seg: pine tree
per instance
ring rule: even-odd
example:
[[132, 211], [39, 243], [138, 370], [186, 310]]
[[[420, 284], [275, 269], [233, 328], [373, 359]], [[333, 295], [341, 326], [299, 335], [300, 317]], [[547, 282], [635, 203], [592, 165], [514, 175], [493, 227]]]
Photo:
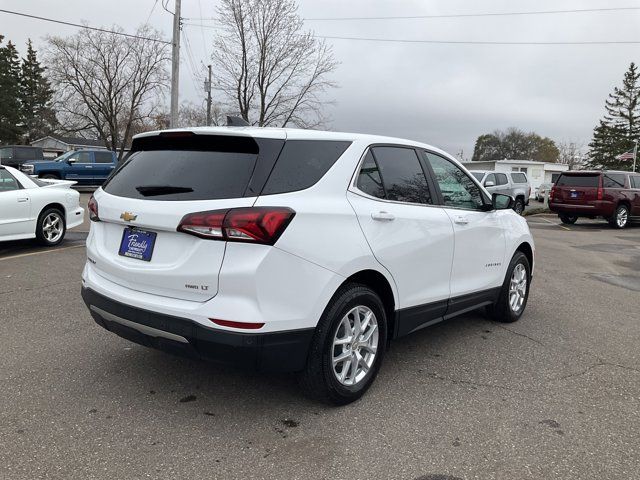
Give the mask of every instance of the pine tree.
[[633, 148], [634, 142], [640, 138], [640, 72], [635, 64], [631, 63], [623, 79], [622, 87], [616, 87], [605, 103], [606, 114], [594, 130], [594, 134], [590, 144], [589, 161], [589, 166], [593, 168], [602, 168], [624, 170], [630, 170], [632, 165], [628, 160], [617, 160], [617, 156]]
[[[13, 44], [9, 41], [6, 46], [0, 46], [0, 144], [7, 144], [18, 143], [21, 139], [19, 90], [20, 68], [18, 53]], [[0, 35], [0, 45], [4, 38]]]
[[40, 138], [54, 130], [56, 121], [55, 114], [51, 106], [51, 101], [53, 92], [48, 81], [44, 75], [45, 70], [37, 59], [37, 54], [33, 47], [30, 38], [27, 44], [27, 55], [22, 62], [20, 81], [21, 125], [27, 142]]

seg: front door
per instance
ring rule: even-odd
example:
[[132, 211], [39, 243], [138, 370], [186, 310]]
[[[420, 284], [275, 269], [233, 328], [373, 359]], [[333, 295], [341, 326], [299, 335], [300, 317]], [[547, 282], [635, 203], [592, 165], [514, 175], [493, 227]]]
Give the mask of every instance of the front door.
[[21, 189], [16, 179], [5, 169], [0, 169], [0, 239], [16, 235], [24, 235], [29, 233], [30, 207], [30, 198], [27, 190]]
[[491, 202], [478, 186], [465, 171], [451, 161], [433, 153], [424, 152], [432, 169], [441, 194], [445, 211], [451, 219], [455, 234], [455, 249], [451, 277], [451, 291], [452, 303], [468, 297], [471, 303], [486, 292], [502, 285], [505, 257], [506, 241], [498, 213], [492, 210], [487, 211], [487, 206]]
[[355, 184], [348, 193], [348, 199], [354, 209], [361, 227], [376, 259], [389, 271], [396, 283], [399, 299], [398, 309], [407, 313], [398, 329], [400, 335], [411, 331], [444, 314], [449, 296], [449, 280], [453, 255], [453, 227], [444, 209], [437, 205], [436, 197], [427, 180], [416, 150], [399, 146], [373, 146], [365, 155]]
[[93, 153], [89, 151], [79, 151], [71, 155], [67, 160], [69, 166], [66, 173], [66, 180], [74, 180], [78, 182], [78, 185], [92, 185], [94, 182], [94, 164]]

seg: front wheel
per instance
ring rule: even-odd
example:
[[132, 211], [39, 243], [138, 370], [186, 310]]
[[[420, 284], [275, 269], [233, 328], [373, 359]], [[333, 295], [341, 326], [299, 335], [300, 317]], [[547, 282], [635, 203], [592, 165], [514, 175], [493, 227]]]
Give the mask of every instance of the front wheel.
[[379, 296], [367, 286], [353, 283], [343, 286], [334, 296], [324, 313], [318, 325], [310, 348], [306, 367], [299, 375], [300, 385], [309, 396], [319, 400], [337, 405], [348, 404], [360, 398], [372, 384], [382, 363], [387, 339], [387, 321], [384, 306]]
[[66, 225], [64, 215], [58, 209], [50, 208], [42, 212], [39, 216], [36, 228], [36, 237], [39, 243], [46, 246], [54, 246], [59, 244], [64, 238], [66, 231]]
[[497, 302], [488, 308], [488, 313], [494, 320], [505, 323], [509, 323], [517, 321], [521, 316], [525, 309], [528, 299], [531, 276], [530, 264], [526, 256], [522, 252], [517, 251], [510, 262], [504, 282], [501, 288]]
[[625, 205], [619, 205], [616, 210], [613, 217], [609, 221], [610, 225], [616, 228], [621, 229], [626, 228], [629, 222], [629, 208]]
[[524, 202], [524, 200], [520, 198], [517, 198], [514, 204], [513, 209], [518, 215], [522, 215], [523, 212], [525, 207]]

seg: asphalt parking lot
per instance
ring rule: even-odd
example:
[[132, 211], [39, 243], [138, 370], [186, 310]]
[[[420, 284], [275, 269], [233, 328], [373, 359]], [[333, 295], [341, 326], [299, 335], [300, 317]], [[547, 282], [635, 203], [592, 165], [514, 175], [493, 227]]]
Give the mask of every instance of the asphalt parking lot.
[[61, 247], [44, 251], [30, 243], [0, 245], [0, 479], [55, 478], [235, 478], [428, 479], [638, 479], [640, 461], [640, 225], [613, 231], [604, 221], [581, 221], [567, 228], [551, 216], [528, 217], [537, 245], [537, 265], [528, 309], [518, 324], [494, 324], [477, 312], [427, 329], [393, 343], [377, 380], [363, 400], [339, 409], [311, 402], [301, 395], [292, 375], [260, 375], [179, 358], [132, 344], [99, 328], [90, 317], [79, 295], [86, 225], [71, 232]]

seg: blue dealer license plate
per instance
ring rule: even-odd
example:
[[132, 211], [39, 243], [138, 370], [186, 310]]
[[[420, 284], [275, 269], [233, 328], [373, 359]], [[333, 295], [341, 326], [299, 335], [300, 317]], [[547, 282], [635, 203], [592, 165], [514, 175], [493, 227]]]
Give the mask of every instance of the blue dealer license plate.
[[151, 260], [152, 255], [157, 233], [145, 231], [135, 228], [125, 228], [119, 251], [119, 255], [140, 260], [147, 261], [147, 262]]

